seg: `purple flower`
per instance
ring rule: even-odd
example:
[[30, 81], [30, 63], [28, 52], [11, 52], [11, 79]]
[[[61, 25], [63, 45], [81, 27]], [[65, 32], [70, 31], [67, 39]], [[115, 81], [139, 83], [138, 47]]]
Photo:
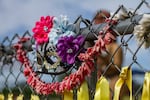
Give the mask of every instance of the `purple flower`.
[[60, 37], [57, 44], [57, 52], [60, 57], [61, 57], [62, 61], [68, 63], [69, 64], [73, 64], [75, 61], [76, 53], [79, 51], [80, 47], [82, 44], [84, 40], [84, 37], [80, 35], [76, 37], [71, 36], [67, 37], [69, 36]]

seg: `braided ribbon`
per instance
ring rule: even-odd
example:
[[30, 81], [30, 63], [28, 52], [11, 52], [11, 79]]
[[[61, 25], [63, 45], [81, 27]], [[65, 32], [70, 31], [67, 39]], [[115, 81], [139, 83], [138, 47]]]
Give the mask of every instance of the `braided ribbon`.
[[115, 86], [114, 96], [114, 100], [119, 100], [119, 97], [121, 89], [124, 83], [125, 84], [126, 84], [130, 92], [130, 100], [132, 100], [132, 72], [130, 68], [128, 67], [123, 67], [121, 73], [120, 72], [120, 77], [116, 83]]
[[145, 75], [143, 87], [142, 94], [142, 96], [141, 100], [149, 100], [150, 98], [150, 73], [148, 72], [146, 72]]

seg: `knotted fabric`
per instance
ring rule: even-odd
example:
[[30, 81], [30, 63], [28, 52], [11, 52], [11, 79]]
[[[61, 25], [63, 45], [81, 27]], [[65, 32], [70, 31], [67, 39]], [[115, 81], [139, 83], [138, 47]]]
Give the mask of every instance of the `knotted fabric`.
[[89, 95], [87, 82], [85, 80], [80, 87], [77, 92], [77, 100], [89, 100]]
[[119, 100], [119, 94], [120, 96], [121, 87], [124, 85], [122, 84], [126, 84], [129, 90], [130, 94], [130, 100], [132, 100], [132, 73], [130, 68], [128, 67], [123, 67], [118, 80], [115, 85], [114, 98], [114, 100]]
[[141, 100], [150, 100], [150, 72], [146, 72], [145, 75], [144, 81], [143, 85], [142, 96]]
[[109, 84], [109, 83], [106, 79], [105, 77], [101, 76], [96, 85], [96, 89], [95, 93], [94, 100], [109, 100], [110, 98]]

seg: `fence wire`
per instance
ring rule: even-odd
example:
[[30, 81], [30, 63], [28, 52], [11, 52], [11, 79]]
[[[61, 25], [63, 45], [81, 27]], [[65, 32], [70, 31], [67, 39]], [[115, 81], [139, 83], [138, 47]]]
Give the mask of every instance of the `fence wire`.
[[[115, 68], [120, 72], [120, 68], [114, 63], [114, 57], [117, 53], [120, 48], [124, 49], [123, 50], [124, 62], [123, 66], [124, 65], [130, 66], [132, 69], [136, 69], [140, 70], [137, 74], [133, 72], [133, 95], [135, 100], [140, 100], [139, 97], [141, 96], [142, 86], [143, 84], [138, 83], [135, 79], [142, 76], [142, 80], [139, 81], [143, 81], [144, 73], [148, 71], [149, 71], [147, 67], [149, 66], [143, 66], [146, 60], [145, 56], [147, 56], [149, 52], [149, 49], [143, 49], [142, 47], [144, 43], [145, 40], [142, 40], [141, 44], [137, 44], [136, 40], [135, 39], [135, 35], [131, 33], [127, 35], [126, 33], [132, 25], [136, 25], [139, 23], [135, 23], [134, 17], [136, 16], [139, 9], [146, 5], [147, 8], [150, 8], [150, 6], [148, 0], [141, 0], [133, 12], [127, 12], [127, 14], [130, 20], [130, 22], [123, 31], [125, 31], [123, 33], [119, 33], [117, 29], [113, 28], [113, 24], [112, 27], [113, 31], [118, 35], [118, 39], [117, 41], [119, 45], [116, 49], [114, 53], [115, 54], [107, 54], [111, 56], [110, 63], [107, 65], [102, 74], [105, 76], [106, 71], [107, 72], [111, 65], [115, 66]], [[26, 99], [29, 99], [31, 94], [36, 94], [32, 88], [26, 84], [26, 80], [23, 74], [23, 65], [22, 65], [16, 60], [16, 56], [15, 51], [12, 46], [22, 37], [28, 37], [32, 38], [32, 36], [27, 30], [21, 37], [19, 34], [15, 34], [11, 39], [9, 36], [3, 39], [3, 40], [0, 44], [0, 80], [1, 78], [0, 85], [0, 90], [7, 98], [8, 93], [12, 93], [14, 94], [14, 98], [20, 94], [24, 94]], [[69, 69], [63, 69], [63, 72], [59, 72], [60, 68], [58, 68], [52, 71], [53, 72], [49, 72], [46, 74], [41, 73], [43, 72], [37, 72], [42, 80], [46, 82], [54, 82], [61, 81], [65, 76], [70, 74], [78, 69], [78, 65], [72, 65], [74, 66]], [[54, 94], [47, 96], [40, 95], [41, 100], [55, 100], [59, 99], [58, 100], [62, 99], [61, 96], [60, 96]], [[37, 70], [37, 64], [34, 60], [35, 51], [31, 51], [27, 53], [29, 54], [28, 55], [32, 64], [34, 68], [34, 70]], [[95, 87], [90, 86], [91, 95], [91, 100], [93, 99], [94, 95]], [[113, 18], [116, 16], [123, 7], [124, 6], [120, 6], [116, 11], [112, 17]], [[92, 80], [96, 81], [95, 75], [96, 77], [96, 70], [92, 75], [91, 81]], [[74, 91], [74, 99], [76, 99], [76, 91]], [[145, 55], [142, 53], [146, 51]], [[60, 73], [56, 75], [55, 73], [56, 73]], [[52, 99], [52, 97], [54, 98], [56, 99]], [[43, 70], [45, 69], [40, 69]], [[140, 76], [135, 76], [138, 75]]]

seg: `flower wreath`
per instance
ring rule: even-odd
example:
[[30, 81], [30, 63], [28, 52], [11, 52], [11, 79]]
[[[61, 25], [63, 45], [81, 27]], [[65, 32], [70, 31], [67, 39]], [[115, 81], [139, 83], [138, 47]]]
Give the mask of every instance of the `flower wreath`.
[[[37, 93], [46, 95], [50, 94], [54, 92], [57, 93], [61, 93], [65, 91], [66, 90], [70, 90], [77, 86], [79, 86], [84, 80], [86, 76], [90, 75], [90, 74], [94, 69], [94, 57], [101, 52], [106, 50], [105, 45], [111, 43], [115, 38], [116, 37], [109, 32], [113, 32], [109, 26], [110, 23], [114, 24], [113, 21], [107, 20], [108, 24], [108, 26], [104, 28], [105, 32], [106, 32], [104, 38], [100, 35], [98, 36], [98, 40], [96, 40], [95, 44], [93, 47], [89, 47], [84, 53], [80, 53], [78, 57], [81, 62], [82, 60], [82, 63], [76, 72], [72, 73], [68, 76], [67, 76], [60, 82], [47, 83], [43, 82], [33, 69], [27, 56], [27, 52], [24, 50], [23, 45], [26, 41], [30, 40], [30, 38], [21, 38], [19, 42], [14, 46], [16, 49], [17, 54], [17, 58], [24, 66], [24, 74], [27, 79], [27, 83], [33, 88], [34, 88]], [[68, 23], [67, 18], [68, 17], [63, 17], [61, 16], [64, 20], [59, 21], [63, 23], [59, 24], [57, 18], [48, 16], [46, 17], [41, 17], [41, 21], [37, 22], [35, 28], [33, 28], [34, 35], [33, 36], [35, 39], [37, 45], [39, 46], [44, 44], [45, 43], [50, 43], [50, 42], [54, 45], [56, 45], [58, 55], [61, 57], [62, 61], [67, 63], [69, 64], [73, 64], [76, 56], [72, 53], [78, 51], [80, 47], [83, 42], [83, 36], [76, 36], [74, 32], [71, 29]]]

